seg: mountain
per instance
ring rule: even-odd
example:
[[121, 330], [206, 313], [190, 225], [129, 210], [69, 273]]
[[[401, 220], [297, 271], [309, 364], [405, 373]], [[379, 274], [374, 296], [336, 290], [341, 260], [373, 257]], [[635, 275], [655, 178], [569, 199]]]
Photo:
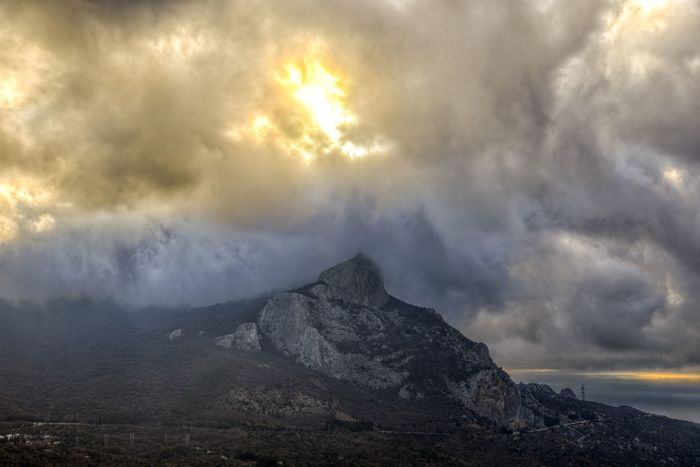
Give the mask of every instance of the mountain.
[[518, 428], [523, 424], [518, 388], [503, 371], [494, 364], [485, 345], [471, 341], [446, 323], [435, 310], [413, 306], [387, 294], [378, 267], [367, 256], [360, 255], [322, 272], [316, 282], [293, 291], [273, 295], [262, 310], [258, 322], [263, 337], [268, 340], [274, 349], [295, 362], [334, 378], [348, 381], [369, 389], [393, 391], [394, 395], [405, 400], [445, 398], [456, 401], [475, 414], [497, 424]]
[[[198, 426], [203, 445], [217, 445], [222, 456], [235, 456], [243, 464], [263, 454], [294, 463], [334, 464], [341, 457], [354, 456], [354, 465], [401, 464], [457, 464], [511, 464], [641, 465], [654, 464], [697, 465], [700, 461], [700, 426], [646, 414], [634, 409], [578, 400], [571, 389], [557, 393], [543, 384], [517, 384], [493, 361], [485, 344], [474, 342], [446, 323], [435, 310], [411, 305], [387, 293], [378, 266], [363, 254], [323, 271], [315, 281], [293, 290], [196, 309], [170, 310], [126, 310], [111, 303], [63, 300], [41, 306], [0, 303], [0, 430], [26, 430], [26, 421], [49, 423], [19, 448], [15, 436], [0, 438], [0, 460], [15, 459], [17, 464], [84, 463], [84, 456], [111, 455], [103, 463], [134, 463], [117, 447], [102, 451], [103, 432], [117, 439], [135, 426], [150, 440], [143, 454], [154, 456], [143, 464], [172, 463], [210, 463], [189, 451], [168, 451], [158, 440], [184, 426]], [[58, 437], [65, 444], [58, 459], [43, 454], [44, 436]], [[77, 427], [83, 430], [83, 443], [93, 442], [90, 453], [73, 449]]]

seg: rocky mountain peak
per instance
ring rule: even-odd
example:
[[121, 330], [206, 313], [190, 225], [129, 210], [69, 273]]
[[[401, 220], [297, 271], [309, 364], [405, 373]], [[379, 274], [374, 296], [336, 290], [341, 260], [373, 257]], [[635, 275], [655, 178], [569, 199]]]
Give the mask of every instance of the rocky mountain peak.
[[409, 304], [387, 294], [377, 265], [365, 255], [360, 254], [323, 272], [318, 281], [298, 289], [273, 295], [260, 312], [258, 325], [262, 335], [278, 352], [300, 364], [334, 378], [353, 382], [359, 386], [395, 395], [398, 399], [423, 404], [433, 401], [437, 404], [460, 404], [468, 411], [494, 423], [516, 428], [521, 425], [519, 389], [503, 371], [494, 364], [485, 345], [470, 340], [446, 323], [435, 311]]
[[332, 298], [350, 303], [368, 306], [382, 306], [388, 298], [380, 271], [375, 262], [362, 253], [360, 253], [349, 260], [334, 266], [322, 272], [319, 276], [319, 281], [328, 286], [330, 290], [329, 294]]

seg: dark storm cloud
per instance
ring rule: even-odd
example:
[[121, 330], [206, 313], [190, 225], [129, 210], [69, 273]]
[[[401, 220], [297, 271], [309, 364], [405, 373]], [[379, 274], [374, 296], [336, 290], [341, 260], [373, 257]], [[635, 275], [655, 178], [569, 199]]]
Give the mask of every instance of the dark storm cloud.
[[[82, 295], [118, 299], [134, 304], [204, 304], [296, 285], [313, 279], [320, 270], [361, 250], [380, 262], [391, 294], [437, 309], [469, 336], [487, 342], [501, 364], [509, 366], [679, 366], [700, 364], [700, 318], [695, 306], [700, 288], [698, 122], [700, 118], [700, 2], [692, 0], [543, 1], [299, 1], [291, 2], [74, 0], [67, 2], [0, 2], [0, 295], [13, 299]], [[278, 83], [283, 63], [313, 52], [342, 78], [348, 110], [358, 119], [343, 135], [358, 145], [382, 144], [381, 153], [350, 160], [336, 148], [306, 163], [288, 150], [307, 133], [308, 116]], [[250, 127], [261, 114], [276, 132], [263, 138]], [[323, 152], [323, 142], [315, 141], [312, 149]]]

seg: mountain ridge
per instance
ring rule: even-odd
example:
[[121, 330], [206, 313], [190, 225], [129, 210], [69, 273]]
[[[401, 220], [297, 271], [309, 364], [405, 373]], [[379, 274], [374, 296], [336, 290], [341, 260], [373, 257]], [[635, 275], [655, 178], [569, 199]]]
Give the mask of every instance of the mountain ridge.
[[374, 389], [395, 389], [400, 398], [409, 399], [426, 396], [455, 398], [467, 409], [497, 424], [515, 428], [521, 427], [520, 404], [517, 387], [491, 359], [485, 344], [471, 341], [446, 323], [435, 310], [410, 305], [386, 293], [378, 266], [369, 258], [361, 253], [322, 272], [317, 281], [293, 291], [274, 294], [262, 310], [258, 322], [259, 328], [277, 350], [297, 363], [322, 372], [332, 377], [349, 381]]
[[[578, 400], [569, 390], [559, 394], [542, 384], [516, 384], [490, 357], [487, 345], [472, 341], [447, 324], [435, 310], [405, 303], [385, 290], [380, 270], [363, 255], [325, 270], [317, 280], [298, 288], [257, 298], [180, 311], [126, 312], [110, 306], [88, 310], [86, 305], [71, 314], [71, 305], [65, 302], [57, 315], [45, 311], [34, 317], [30, 311], [2, 314], [0, 326], [0, 420], [55, 422], [85, 424], [87, 431], [133, 425], [169, 428], [195, 425], [218, 430], [244, 430], [249, 447], [262, 439], [275, 439], [275, 432], [304, 433], [353, 432], [364, 446], [391, 460], [393, 446], [386, 436], [445, 436], [450, 448], [436, 438], [430, 452], [447, 463], [461, 464], [452, 456], [472, 456], [478, 451], [486, 459], [539, 465], [545, 460], [583, 465], [622, 464], [631, 460], [640, 465], [678, 459], [677, 465], [693, 465], [700, 457], [700, 425], [649, 415], [637, 410]], [[330, 445], [345, 453], [346, 447], [331, 439]]]

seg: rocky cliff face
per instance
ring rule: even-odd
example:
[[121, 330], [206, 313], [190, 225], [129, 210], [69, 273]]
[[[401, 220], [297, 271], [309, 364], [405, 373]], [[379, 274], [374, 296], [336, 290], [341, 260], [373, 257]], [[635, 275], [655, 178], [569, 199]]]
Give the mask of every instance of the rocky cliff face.
[[343, 301], [349, 304], [356, 304], [373, 307], [380, 307], [390, 298], [384, 288], [380, 271], [374, 262], [361, 253], [351, 260], [332, 267], [320, 274], [319, 281], [327, 286], [326, 288], [318, 288], [317, 291], [326, 294], [324, 298]]
[[274, 294], [259, 315], [258, 325], [262, 334], [275, 349], [296, 362], [332, 377], [377, 390], [391, 391], [403, 399], [420, 399], [426, 397], [449, 397], [476, 414], [496, 424], [517, 428], [522, 424], [520, 396], [518, 388], [503, 371], [494, 364], [485, 345], [471, 341], [446, 323], [434, 310], [413, 306], [391, 296], [385, 291], [381, 275], [377, 267], [368, 257], [360, 255], [320, 273], [318, 281], [295, 291]]
[[559, 396], [566, 398], [577, 400], [577, 397], [575, 393], [572, 389], [568, 388], [564, 388], [560, 391]]
[[214, 340], [215, 345], [228, 349], [232, 348], [237, 350], [248, 351], [261, 351], [260, 338], [257, 325], [254, 323], [244, 323], [239, 325], [233, 333], [217, 337]]

